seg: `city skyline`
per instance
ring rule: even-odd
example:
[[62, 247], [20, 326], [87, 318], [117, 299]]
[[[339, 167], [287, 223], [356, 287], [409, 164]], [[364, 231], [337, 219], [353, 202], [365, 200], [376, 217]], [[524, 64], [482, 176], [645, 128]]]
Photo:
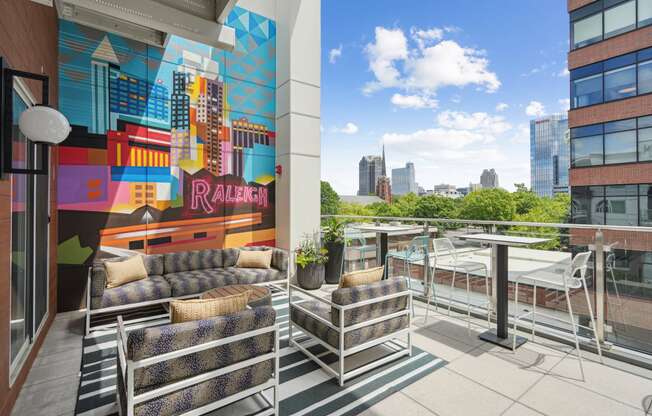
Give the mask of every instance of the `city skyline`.
[[[384, 143], [387, 151], [387, 171], [403, 167], [408, 160], [415, 164], [417, 182], [427, 190], [442, 182], [464, 186], [478, 181], [479, 172], [491, 166], [500, 168], [501, 186], [512, 191], [515, 183], [530, 183], [529, 124], [532, 119], [566, 110], [568, 105], [568, 75], [566, 59], [568, 48], [568, 24], [564, 1], [524, 3], [516, 0], [507, 0], [500, 10], [488, 3], [463, 0], [455, 4], [427, 3], [418, 8], [395, 8], [389, 1], [381, 0], [369, 8], [363, 0], [343, 9], [324, 2], [322, 24], [341, 27], [337, 32], [324, 32], [322, 70], [322, 179], [327, 180], [340, 194], [355, 194], [359, 185], [355, 167], [361, 155], [375, 153]], [[511, 24], [498, 27], [484, 24], [487, 19], [508, 20]], [[352, 18], [365, 14], [365, 20], [354, 23]], [[514, 59], [514, 51], [518, 51], [519, 59]], [[525, 32], [528, 36], [514, 36]]]

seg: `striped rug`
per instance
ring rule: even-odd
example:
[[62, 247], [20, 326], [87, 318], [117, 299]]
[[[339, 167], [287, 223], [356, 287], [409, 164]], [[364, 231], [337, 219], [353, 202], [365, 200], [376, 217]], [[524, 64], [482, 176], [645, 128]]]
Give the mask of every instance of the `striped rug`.
[[[347, 382], [344, 387], [340, 387], [337, 381], [299, 351], [288, 346], [288, 315], [287, 294], [279, 293], [273, 296], [273, 304], [277, 312], [277, 321], [280, 325], [281, 364], [280, 415], [357, 415], [397, 391], [445, 365], [445, 361], [413, 346], [413, 355], [396, 360]], [[93, 332], [83, 339], [83, 352], [80, 383], [75, 415], [94, 416], [105, 416], [118, 414], [115, 402], [116, 386], [116, 350], [115, 331]], [[253, 396], [212, 413], [216, 415], [247, 415], [254, 414], [263, 408], [263, 401]], [[353, 362], [346, 364], [357, 366], [375, 360], [392, 351], [390, 347], [380, 346], [351, 356]], [[309, 349], [328, 363], [336, 362], [338, 358], [319, 345], [315, 345]], [[148, 322], [147, 326], [166, 322], [162, 322]], [[129, 329], [136, 329], [138, 325], [132, 325]]]

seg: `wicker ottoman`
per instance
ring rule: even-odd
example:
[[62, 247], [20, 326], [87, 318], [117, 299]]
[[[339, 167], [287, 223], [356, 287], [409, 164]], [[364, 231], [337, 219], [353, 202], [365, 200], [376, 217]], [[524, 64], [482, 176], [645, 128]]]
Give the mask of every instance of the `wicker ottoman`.
[[200, 297], [203, 299], [218, 298], [242, 293], [246, 291], [251, 291], [251, 293], [248, 304], [251, 308], [262, 306], [271, 306], [272, 304], [271, 292], [266, 286], [248, 285], [230, 285], [213, 289], [206, 292]]

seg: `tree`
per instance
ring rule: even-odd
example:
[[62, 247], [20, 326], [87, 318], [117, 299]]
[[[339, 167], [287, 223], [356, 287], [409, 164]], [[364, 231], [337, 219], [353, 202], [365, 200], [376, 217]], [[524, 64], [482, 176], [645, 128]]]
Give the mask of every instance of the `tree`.
[[457, 207], [454, 199], [436, 195], [428, 195], [422, 197], [417, 201], [414, 213], [415, 217], [422, 218], [454, 218], [456, 215], [456, 211]]
[[538, 202], [540, 198], [523, 184], [515, 184], [516, 190], [512, 195], [515, 205], [516, 214], [521, 215], [525, 214], [535, 207]]
[[[538, 198], [536, 204], [531, 210], [524, 214], [516, 216], [515, 220], [521, 222], [554, 223], [564, 223], [568, 222], [570, 212], [571, 200], [569, 194], [559, 194], [552, 198]], [[517, 226], [510, 229], [522, 234], [539, 237], [546, 237], [551, 239], [550, 241], [536, 246], [536, 248], [547, 250], [556, 249], [561, 246], [563, 230], [556, 228], [542, 226], [538, 227]]]
[[508, 221], [512, 220], [515, 214], [515, 204], [509, 192], [498, 188], [492, 189], [482, 189], [471, 193], [464, 198], [461, 205], [460, 214], [461, 218], [473, 220]]
[[330, 184], [326, 181], [321, 181], [321, 215], [335, 215], [339, 213], [341, 201], [339, 196], [333, 189]]

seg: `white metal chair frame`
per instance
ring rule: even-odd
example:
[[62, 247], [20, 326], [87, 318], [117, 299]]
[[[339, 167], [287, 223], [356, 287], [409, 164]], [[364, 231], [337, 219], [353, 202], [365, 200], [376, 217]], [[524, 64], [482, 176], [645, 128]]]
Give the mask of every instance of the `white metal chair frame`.
[[[267, 382], [195, 409], [191, 410], [180, 415], [185, 416], [205, 414], [250, 396], [259, 395], [269, 407], [258, 413], [257, 416], [279, 415], [280, 383], [280, 366], [279, 329], [278, 324], [229, 337], [196, 345], [186, 348], [135, 361], [127, 358], [127, 337], [122, 316], [117, 317], [117, 332], [118, 369], [121, 373], [126, 384], [125, 392], [127, 416], [133, 416], [136, 405], [221, 376], [252, 365], [270, 360], [274, 361], [273, 376]], [[172, 359], [203, 351], [245, 339], [251, 338], [268, 333], [273, 333], [275, 338], [273, 351], [268, 353], [201, 374], [135, 395], [134, 388], [134, 373], [136, 369], [145, 367]], [[263, 392], [269, 389], [273, 389], [273, 401], [269, 401]], [[117, 397], [119, 410], [122, 416], [121, 396], [119, 391]]]
[[[201, 296], [204, 292], [178, 297], [172, 297], [109, 307], [94, 309], [91, 308], [91, 298], [90, 294], [92, 266], [88, 269], [86, 297], [85, 326], [85, 335], [88, 335], [91, 331], [109, 329], [117, 327], [115, 323], [91, 326], [91, 318], [95, 315], [135, 311], [141, 308], [156, 305], [161, 305], [165, 308], [172, 301], [177, 300], [197, 298]], [[251, 284], [258, 286], [262, 285], [275, 287], [282, 290], [287, 290], [290, 281], [291, 269], [291, 252], [288, 252], [288, 264], [284, 279], [266, 282]], [[143, 322], [161, 319], [169, 318], [169, 314], [166, 310], [166, 313], [162, 314], [153, 315], [141, 318], [131, 319], [124, 322], [131, 323]]]
[[[518, 305], [518, 291], [519, 285], [524, 279], [533, 283], [533, 303], [532, 310], [520, 315], [516, 312], [514, 318], [514, 335], [516, 334], [517, 325], [525, 316], [532, 315], [532, 339], [534, 342], [535, 336], [536, 314], [561, 322], [570, 323], [573, 334], [578, 357], [579, 365], [584, 380], [584, 373], [582, 360], [577, 332], [577, 326], [593, 331], [595, 342], [601, 363], [603, 360], [601, 348], [597, 335], [595, 321], [585, 278], [588, 267], [588, 262], [593, 252], [578, 253], [561, 275], [561, 283], [533, 275], [525, 275], [518, 277], [515, 281], [515, 292], [514, 299], [515, 305]], [[555, 316], [538, 312], [536, 308], [537, 283], [544, 283], [548, 286], [553, 286], [564, 291], [569, 314], [570, 322]], [[570, 289], [580, 289], [581, 287], [584, 291], [588, 308], [592, 328], [575, 323], [570, 297]], [[514, 350], [515, 350], [516, 335], [514, 336]], [[579, 271], [579, 277], [576, 276]]]
[[[412, 291], [411, 265], [414, 264], [424, 263], [426, 256], [428, 256], [428, 252], [429, 236], [419, 236], [413, 238], [405, 250], [401, 251], [388, 251], [385, 258], [386, 267], [389, 267], [389, 258], [395, 258], [404, 262], [404, 268], [407, 269], [407, 276], [408, 290]], [[434, 285], [430, 284], [431, 291], [428, 295], [428, 297], [433, 296], [435, 291]], [[412, 316], [415, 316], [414, 304], [412, 304]], [[428, 287], [428, 283], [424, 279], [423, 283], [424, 287]]]
[[[290, 345], [297, 348], [328, 373], [337, 378], [341, 387], [348, 380], [373, 369], [404, 356], [412, 356], [411, 322], [410, 311], [412, 304], [412, 292], [409, 290], [366, 300], [346, 305], [339, 305], [294, 285], [290, 285], [288, 293], [290, 308], [295, 308], [324, 324], [339, 334], [339, 347], [336, 348], [293, 322], [290, 315], [288, 336]], [[344, 338], [347, 332], [389, 320], [404, 315], [408, 316], [408, 327], [353, 347], [344, 348]], [[408, 303], [406, 309], [398, 311], [388, 315], [371, 319], [351, 325], [345, 326], [344, 313], [349, 310], [403, 296], [408, 296]], [[359, 352], [388, 342], [401, 348], [396, 352], [350, 371], [345, 371], [344, 364], [345, 358]], [[339, 311], [339, 326], [334, 325], [331, 321], [325, 319], [302, 307], [300, 302], [294, 302], [291, 294], [294, 290], [326, 304]], [[301, 331], [302, 335], [306, 335], [309, 341], [314, 341], [332, 353], [338, 356], [338, 371], [333, 370], [326, 362], [308, 350], [309, 346], [305, 346], [306, 342], [299, 342], [293, 338], [293, 325]], [[407, 334], [407, 345], [396, 339], [403, 334]]]
[[[453, 301], [453, 293], [458, 270], [466, 274], [467, 309], [467, 325], [470, 329], [471, 315], [470, 288], [470, 279], [475, 278], [483, 278], [480, 276], [471, 276], [472, 272], [483, 270], [484, 274], [487, 302], [487, 325], [490, 326], [492, 309], [491, 296], [489, 289], [489, 272], [487, 266], [483, 263], [463, 260], [463, 256], [458, 256], [457, 250], [450, 239], [446, 238], [436, 238], [432, 240], [434, 255], [434, 261], [431, 285], [434, 287], [434, 273], [437, 267], [446, 270], [452, 270], [453, 273], [451, 281], [450, 295], [448, 305], [448, 315], [450, 315], [451, 308]], [[451, 261], [440, 264], [441, 257], [448, 257]], [[428, 317], [428, 312], [430, 308], [430, 297], [429, 295], [426, 316], [426, 320]]]

